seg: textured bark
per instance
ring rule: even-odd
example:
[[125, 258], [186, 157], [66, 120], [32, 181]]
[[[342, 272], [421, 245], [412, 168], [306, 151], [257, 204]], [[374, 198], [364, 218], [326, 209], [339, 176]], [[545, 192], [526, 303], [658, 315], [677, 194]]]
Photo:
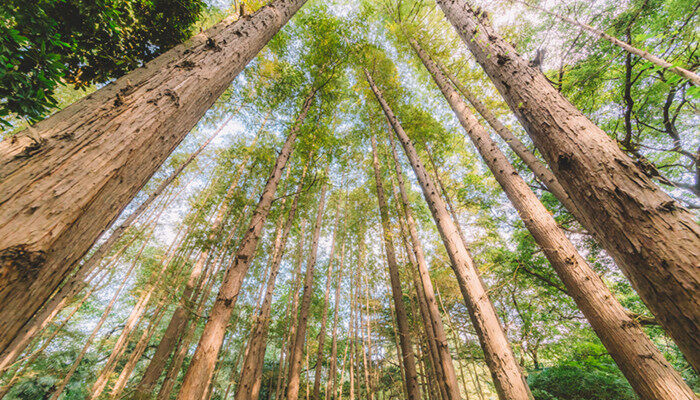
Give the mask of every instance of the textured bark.
[[700, 370], [700, 335], [696, 335], [700, 328], [700, 274], [697, 267], [700, 263], [700, 228], [691, 213], [680, 207], [651, 180], [609, 137], [555, 90], [540, 71], [529, 66], [523, 58], [465, 3], [452, 0], [438, 0], [439, 5], [522, 124], [556, 176], [582, 214], [583, 225], [592, 227], [591, 233], [616, 261], [638, 293], [696, 370]]
[[225, 273], [221, 287], [211, 310], [209, 319], [206, 325], [178, 395], [178, 399], [198, 399], [203, 395], [211, 380], [224, 337], [225, 332], [243, 280], [257, 248], [263, 226], [267, 218], [282, 173], [292, 152], [294, 143], [305, 118], [313, 102], [316, 90], [312, 89], [306, 97], [300, 114], [297, 118], [278, 157], [250, 222], [249, 227], [241, 241], [235, 259]]
[[579, 22], [563, 15], [550, 11], [544, 8], [528, 2], [520, 0], [515, 0], [531, 8], [534, 8], [577, 27], [609, 42], [623, 49], [627, 52], [648, 61], [657, 66], [671, 71], [683, 78], [689, 80], [693, 85], [700, 86], [700, 76], [692, 71], [679, 67], [675, 66], [662, 58], [643, 50], [637, 48], [617, 38], [587, 24]]
[[326, 330], [328, 314], [330, 292], [333, 273], [333, 269], [336, 243], [340, 218], [340, 199], [337, 206], [329, 257], [329, 261], [326, 280], [326, 285], [324, 295], [324, 305], [322, 313], [321, 327], [318, 336], [318, 345], [316, 361], [314, 371], [314, 382], [312, 400], [321, 400], [320, 394], [321, 376], [322, 365], [324, 353]]
[[[194, 308], [193, 304], [196, 300], [192, 294], [200, 280], [205, 263], [210, 256], [211, 249], [206, 247], [201, 250], [191, 271], [180, 299], [180, 303], [173, 313], [163, 336], [140, 381], [135, 390], [135, 397], [148, 398], [153, 390], [176, 344], [177, 339], [181, 336], [186, 328], [189, 317], [188, 311]], [[248, 152], [241, 162], [217, 212], [208, 237], [210, 242], [215, 240], [219, 235], [225, 219], [229, 212], [230, 200], [237, 189], [250, 157]], [[254, 147], [258, 137], [267, 120], [266, 116], [259, 132], [250, 147]]]
[[524, 223], [565, 285], [568, 291], [630, 383], [640, 397], [646, 399], [694, 399], [694, 394], [645, 334], [640, 326], [628, 314], [558, 226], [553, 218], [471, 112], [456, 90], [415, 40], [409, 39], [414, 49], [441, 91], [463, 127], [475, 145], [487, 165], [519, 214]]
[[408, 399], [420, 400], [421, 396], [418, 386], [415, 360], [410, 339], [410, 332], [407, 315], [404, 305], [398, 266], [395, 253], [395, 249], [390, 226], [388, 207], [385, 197], [381, 176], [377, 151], [376, 139], [373, 134], [371, 138], [373, 161], [373, 166], [383, 234], [383, 242], [387, 259], [391, 289], [399, 336], [401, 364], [405, 374], [405, 382]]
[[337, 358], [338, 354], [337, 350], [338, 328], [341, 283], [343, 274], [345, 255], [345, 241], [342, 245], [338, 271], [338, 275], [336, 279], [335, 297], [334, 316], [332, 334], [331, 353], [328, 377], [326, 385], [326, 400], [335, 400], [335, 395], [337, 392]]
[[251, 332], [243, 362], [235, 396], [235, 400], [257, 400], [262, 378], [262, 372], [269, 328], [272, 299], [277, 277], [286, 245], [296, 214], [299, 197], [302, 191], [308, 166], [304, 166], [297, 189], [286, 219], [280, 218], [276, 230], [271, 267], [264, 299], [259, 311], [256, 315], [255, 323]]
[[306, 0], [275, 0], [252, 15], [235, 21], [226, 20], [134, 71], [28, 129], [29, 134], [20, 133], [15, 140], [0, 142], [0, 278], [0, 320], [5, 321], [0, 328], [0, 349], [4, 349], [22, 327], [43, 304], [82, 256], [136, 194], [188, 132], [246, 65], [303, 4]]
[[[365, 71], [367, 81], [381, 106], [390, 125], [398, 137], [414, 170], [439, 231], [448, 254], [472, 322], [476, 330], [497, 390], [502, 400], [531, 400], [532, 396], [510, 346], [469, 252], [462, 241], [454, 222], [451, 218], [444, 202], [436, 188], [435, 184], [427, 173], [412, 143], [370, 75]], [[453, 382], [459, 399], [456, 377]]]
[[300, 378], [303, 348], [305, 342], [311, 299], [313, 291], [313, 277], [317, 256], [318, 245], [325, 204], [327, 187], [328, 184], [326, 180], [321, 191], [317, 214], [314, 229], [312, 236], [311, 250], [307, 259], [303, 293], [299, 313], [296, 332], [293, 344], [291, 348], [289, 359], [289, 371], [287, 383], [287, 391], [286, 396], [287, 400], [297, 400], [300, 386]]

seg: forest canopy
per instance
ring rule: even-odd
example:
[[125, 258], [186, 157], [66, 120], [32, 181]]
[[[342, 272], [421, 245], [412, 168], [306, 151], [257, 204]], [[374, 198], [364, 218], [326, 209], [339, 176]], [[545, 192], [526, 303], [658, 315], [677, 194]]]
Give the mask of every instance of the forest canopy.
[[0, 322], [0, 399], [285, 399], [570, 400], [697, 399], [700, 392], [700, 120], [698, 116], [700, 3], [690, 0], [437, 0], [322, 1], [318, 0], [61, 0], [7, 1], [0, 5]]

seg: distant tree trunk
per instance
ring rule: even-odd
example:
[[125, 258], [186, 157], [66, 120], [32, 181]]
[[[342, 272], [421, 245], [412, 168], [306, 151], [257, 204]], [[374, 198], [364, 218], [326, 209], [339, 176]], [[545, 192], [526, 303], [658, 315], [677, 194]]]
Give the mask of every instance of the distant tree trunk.
[[383, 242], [386, 254], [395, 313], [401, 353], [401, 364], [405, 374], [405, 381], [408, 400], [419, 400], [421, 396], [418, 386], [415, 359], [413, 352], [407, 315], [403, 301], [403, 295], [390, 225], [388, 207], [385, 197], [377, 152], [376, 138], [372, 134], [371, 141], [373, 156], [373, 166], [383, 234]]
[[209, 319], [206, 325], [178, 395], [178, 399], [198, 399], [203, 395], [211, 380], [227, 326], [244, 277], [255, 253], [262, 229], [270, 209], [280, 177], [293, 149], [294, 142], [315, 97], [316, 89], [312, 89], [306, 97], [300, 114], [297, 118], [277, 159], [246, 232], [240, 244], [235, 258], [232, 264], [227, 270], [217, 298], [212, 307]]
[[333, 270], [336, 243], [340, 218], [340, 199], [338, 199], [332, 240], [330, 250], [325, 292], [324, 293], [324, 305], [322, 315], [321, 325], [318, 337], [318, 343], [317, 356], [314, 371], [314, 382], [312, 400], [321, 400], [320, 395], [321, 374], [324, 351], [325, 338], [329, 304], [329, 300]]
[[[267, 341], [273, 292], [289, 234], [295, 218], [299, 197], [302, 191], [308, 166], [303, 169], [295, 195], [286, 219], [280, 218], [276, 231], [270, 272], [266, 289], [265, 296], [252, 328], [238, 382], [235, 396], [235, 400], [257, 400], [262, 376], [262, 369]], [[282, 201], [280, 208], [283, 208], [286, 196]]]
[[584, 314], [636, 392], [644, 399], [694, 399], [694, 394], [645, 334], [642, 329], [628, 314], [558, 226], [556, 222], [471, 112], [456, 90], [414, 39], [408, 39], [448, 102], [458, 119], [519, 214], [522, 220], [567, 288], [573, 299]]
[[41, 306], [105, 229], [109, 226], [184, 137], [248, 63], [306, 1], [304, 0], [275, 0], [250, 16], [233, 22], [228, 19], [163, 54], [154, 60], [37, 124], [18, 134], [17, 139], [0, 142], [0, 272], [0, 343], [0, 349], [4, 349]]
[[[204, 266], [210, 255], [211, 249], [205, 246], [199, 254], [187, 280], [178, 306], [173, 313], [164, 334], [139, 383], [135, 389], [134, 397], [144, 399], [150, 396], [175, 346], [178, 339], [186, 329], [189, 316], [188, 310], [193, 309], [193, 303], [197, 300], [191, 296], [201, 277]], [[250, 158], [250, 151], [243, 158], [225, 195], [212, 224], [208, 238], [210, 242], [215, 240], [219, 235], [225, 219], [229, 211], [230, 201], [238, 187], [241, 178]], [[269, 112], [250, 147], [253, 148], [269, 116]]]
[[306, 272], [304, 282], [304, 288], [301, 301], [297, 325], [296, 333], [290, 353], [289, 360], [289, 371], [287, 383], [287, 400], [297, 400], [300, 386], [300, 378], [303, 350], [305, 341], [312, 294], [313, 294], [313, 277], [317, 256], [318, 244], [323, 217], [328, 183], [326, 180], [321, 190], [314, 230], [312, 236], [311, 250], [308, 257], [306, 265]]
[[[439, 195], [434, 183], [427, 173], [413, 145], [368, 72], [365, 71], [366, 78], [385, 114], [389, 123], [399, 138], [410, 161], [447, 250], [474, 327], [477, 332], [499, 395], [504, 400], [531, 400], [532, 396], [501, 326], [492, 303], [489, 298], [469, 252], [462, 241], [458, 231], [446, 208], [444, 201]], [[453, 384], [456, 388], [456, 377]]]
[[539, 10], [556, 18], [566, 22], [592, 34], [606, 40], [614, 45], [619, 47], [629, 53], [637, 56], [657, 66], [671, 71], [683, 78], [689, 80], [694, 86], [700, 86], [700, 76], [693, 72], [683, 68], [675, 66], [667, 61], [655, 55], [643, 50], [637, 48], [603, 31], [584, 23], [579, 22], [566, 16], [550, 11], [543, 7], [521, 0], [515, 0], [531, 8]]
[[343, 273], [345, 257], [345, 242], [343, 242], [341, 249], [341, 253], [336, 281], [334, 315], [332, 334], [331, 354], [328, 377], [326, 385], [326, 400], [335, 400], [337, 391], [337, 359], [338, 355], [337, 348], [339, 311], [340, 303], [341, 285]]
[[555, 90], [540, 71], [532, 67], [503, 39], [465, 3], [452, 0], [437, 0], [439, 5], [527, 131], [558, 179], [580, 211], [584, 220], [583, 225], [592, 227], [591, 233], [610, 254], [625, 273], [638, 293], [696, 370], [700, 371], [700, 312], [700, 275], [697, 270], [700, 260], [700, 228], [691, 213], [680, 207], [651, 180], [609, 137]]

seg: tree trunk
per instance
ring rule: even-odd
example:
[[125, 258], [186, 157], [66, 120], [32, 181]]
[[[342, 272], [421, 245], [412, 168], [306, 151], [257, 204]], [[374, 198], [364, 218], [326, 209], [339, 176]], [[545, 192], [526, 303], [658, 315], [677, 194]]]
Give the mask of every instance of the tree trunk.
[[[444, 201], [439, 195], [434, 183], [427, 173], [413, 145], [368, 72], [365, 72], [366, 77], [390, 124], [399, 138], [410, 161], [447, 250], [474, 327], [480, 340], [499, 395], [504, 400], [531, 400], [532, 396], [501, 326], [492, 303], [489, 299], [478, 272], [468, 251], [461, 239], [458, 231], [446, 208]], [[454, 387], [458, 390], [455, 377]]]
[[109, 226], [206, 111], [248, 63], [305, 2], [305, 0], [275, 0], [252, 15], [233, 22], [226, 20], [189, 41], [170, 50], [154, 60], [48, 118], [16, 136], [17, 140], [0, 142], [0, 275], [0, 320], [5, 321], [0, 328], [0, 349], [4, 349], [41, 306], [105, 229]]
[[317, 256], [318, 244], [322, 222], [328, 184], [327, 180], [322, 187], [314, 229], [312, 237], [311, 250], [307, 260], [306, 272], [304, 282], [304, 286], [298, 319], [295, 338], [290, 352], [289, 361], [289, 371], [287, 383], [287, 400], [297, 400], [300, 387], [300, 378], [303, 349], [307, 330], [311, 299], [313, 292], [313, 277]]
[[392, 294], [394, 305], [394, 309], [396, 316], [396, 324], [398, 328], [401, 354], [401, 363], [405, 372], [405, 383], [409, 400], [419, 400], [421, 397], [417, 382], [417, 375], [415, 361], [410, 338], [411, 336], [406, 312], [403, 301], [403, 295], [390, 225], [388, 209], [381, 178], [377, 150], [376, 140], [373, 134], [371, 138], [373, 157], [373, 166], [375, 177], [376, 187], [383, 232], [383, 242], [387, 259]]
[[332, 240], [330, 250], [325, 292], [324, 293], [324, 305], [322, 315], [321, 325], [318, 337], [318, 342], [317, 357], [314, 370], [314, 382], [312, 400], [321, 400], [320, 394], [321, 374], [324, 351], [325, 337], [325, 333], [327, 324], [329, 301], [330, 292], [333, 273], [333, 266], [340, 215], [340, 199], [338, 199]]
[[[286, 220], [280, 218], [276, 231], [270, 272], [264, 299], [255, 320], [254, 326], [251, 332], [239, 379], [235, 396], [235, 400], [257, 400], [261, 382], [263, 366], [269, 328], [272, 298], [277, 277], [286, 245], [296, 214], [298, 202], [303, 186], [308, 166], [304, 166], [294, 199], [288, 213]], [[283, 208], [284, 202], [279, 207]], [[286, 197], [281, 200], [285, 202]]]
[[338, 269], [338, 274], [336, 280], [335, 297], [334, 316], [332, 334], [331, 354], [328, 377], [326, 387], [326, 400], [336, 400], [335, 394], [337, 393], [337, 358], [338, 354], [337, 349], [339, 311], [340, 303], [340, 294], [342, 277], [344, 267], [345, 253], [345, 242], [343, 242], [341, 249], [340, 261]]
[[667, 61], [655, 55], [643, 50], [637, 48], [617, 38], [587, 24], [579, 22], [563, 15], [550, 11], [544, 8], [528, 2], [520, 0], [515, 0], [529, 7], [536, 9], [556, 18], [566, 22], [592, 34], [606, 40], [614, 45], [619, 47], [629, 53], [648, 61], [657, 66], [671, 71], [683, 78], [688, 80], [695, 86], [700, 86], [700, 76], [693, 72], [683, 68], [675, 66]]
[[439, 5], [520, 121], [581, 213], [584, 220], [583, 225], [592, 227], [591, 233], [610, 254], [625, 273], [640, 296], [697, 371], [700, 371], [700, 335], [696, 335], [700, 328], [700, 275], [697, 268], [700, 263], [700, 228], [691, 213], [680, 207], [651, 180], [609, 137], [555, 90], [540, 71], [529, 66], [523, 58], [465, 3], [452, 0], [438, 0]]
[[592, 269], [557, 225], [555, 220], [528, 186], [468, 108], [455, 89], [414, 39], [409, 38], [410, 43], [442, 92], [463, 127], [477, 148], [485, 162], [518, 212], [522, 220], [559, 276], [579, 308], [584, 314], [632, 386], [642, 399], [694, 399], [694, 394], [645, 334], [639, 324], [629, 317], [626, 311], [616, 300], [605, 284]]
[[257, 248], [261, 231], [269, 213], [271, 203], [274, 199], [276, 188], [293, 149], [294, 142], [315, 97], [316, 89], [312, 89], [306, 97], [300, 114], [297, 118], [278, 157], [250, 222], [249, 227], [240, 243], [236, 257], [226, 272], [218, 295], [211, 310], [209, 319], [206, 325], [178, 395], [178, 399], [198, 399], [203, 395], [211, 380], [227, 326], [243, 280]]

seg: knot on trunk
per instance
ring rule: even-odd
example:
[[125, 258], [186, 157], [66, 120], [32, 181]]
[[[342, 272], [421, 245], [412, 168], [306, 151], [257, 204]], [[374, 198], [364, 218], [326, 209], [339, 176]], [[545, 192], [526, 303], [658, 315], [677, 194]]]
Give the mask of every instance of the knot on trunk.
[[26, 245], [19, 245], [0, 250], [0, 282], [8, 283], [17, 280], [28, 280], [33, 277], [45, 262], [45, 253], [42, 251], [32, 251], [28, 249]]

